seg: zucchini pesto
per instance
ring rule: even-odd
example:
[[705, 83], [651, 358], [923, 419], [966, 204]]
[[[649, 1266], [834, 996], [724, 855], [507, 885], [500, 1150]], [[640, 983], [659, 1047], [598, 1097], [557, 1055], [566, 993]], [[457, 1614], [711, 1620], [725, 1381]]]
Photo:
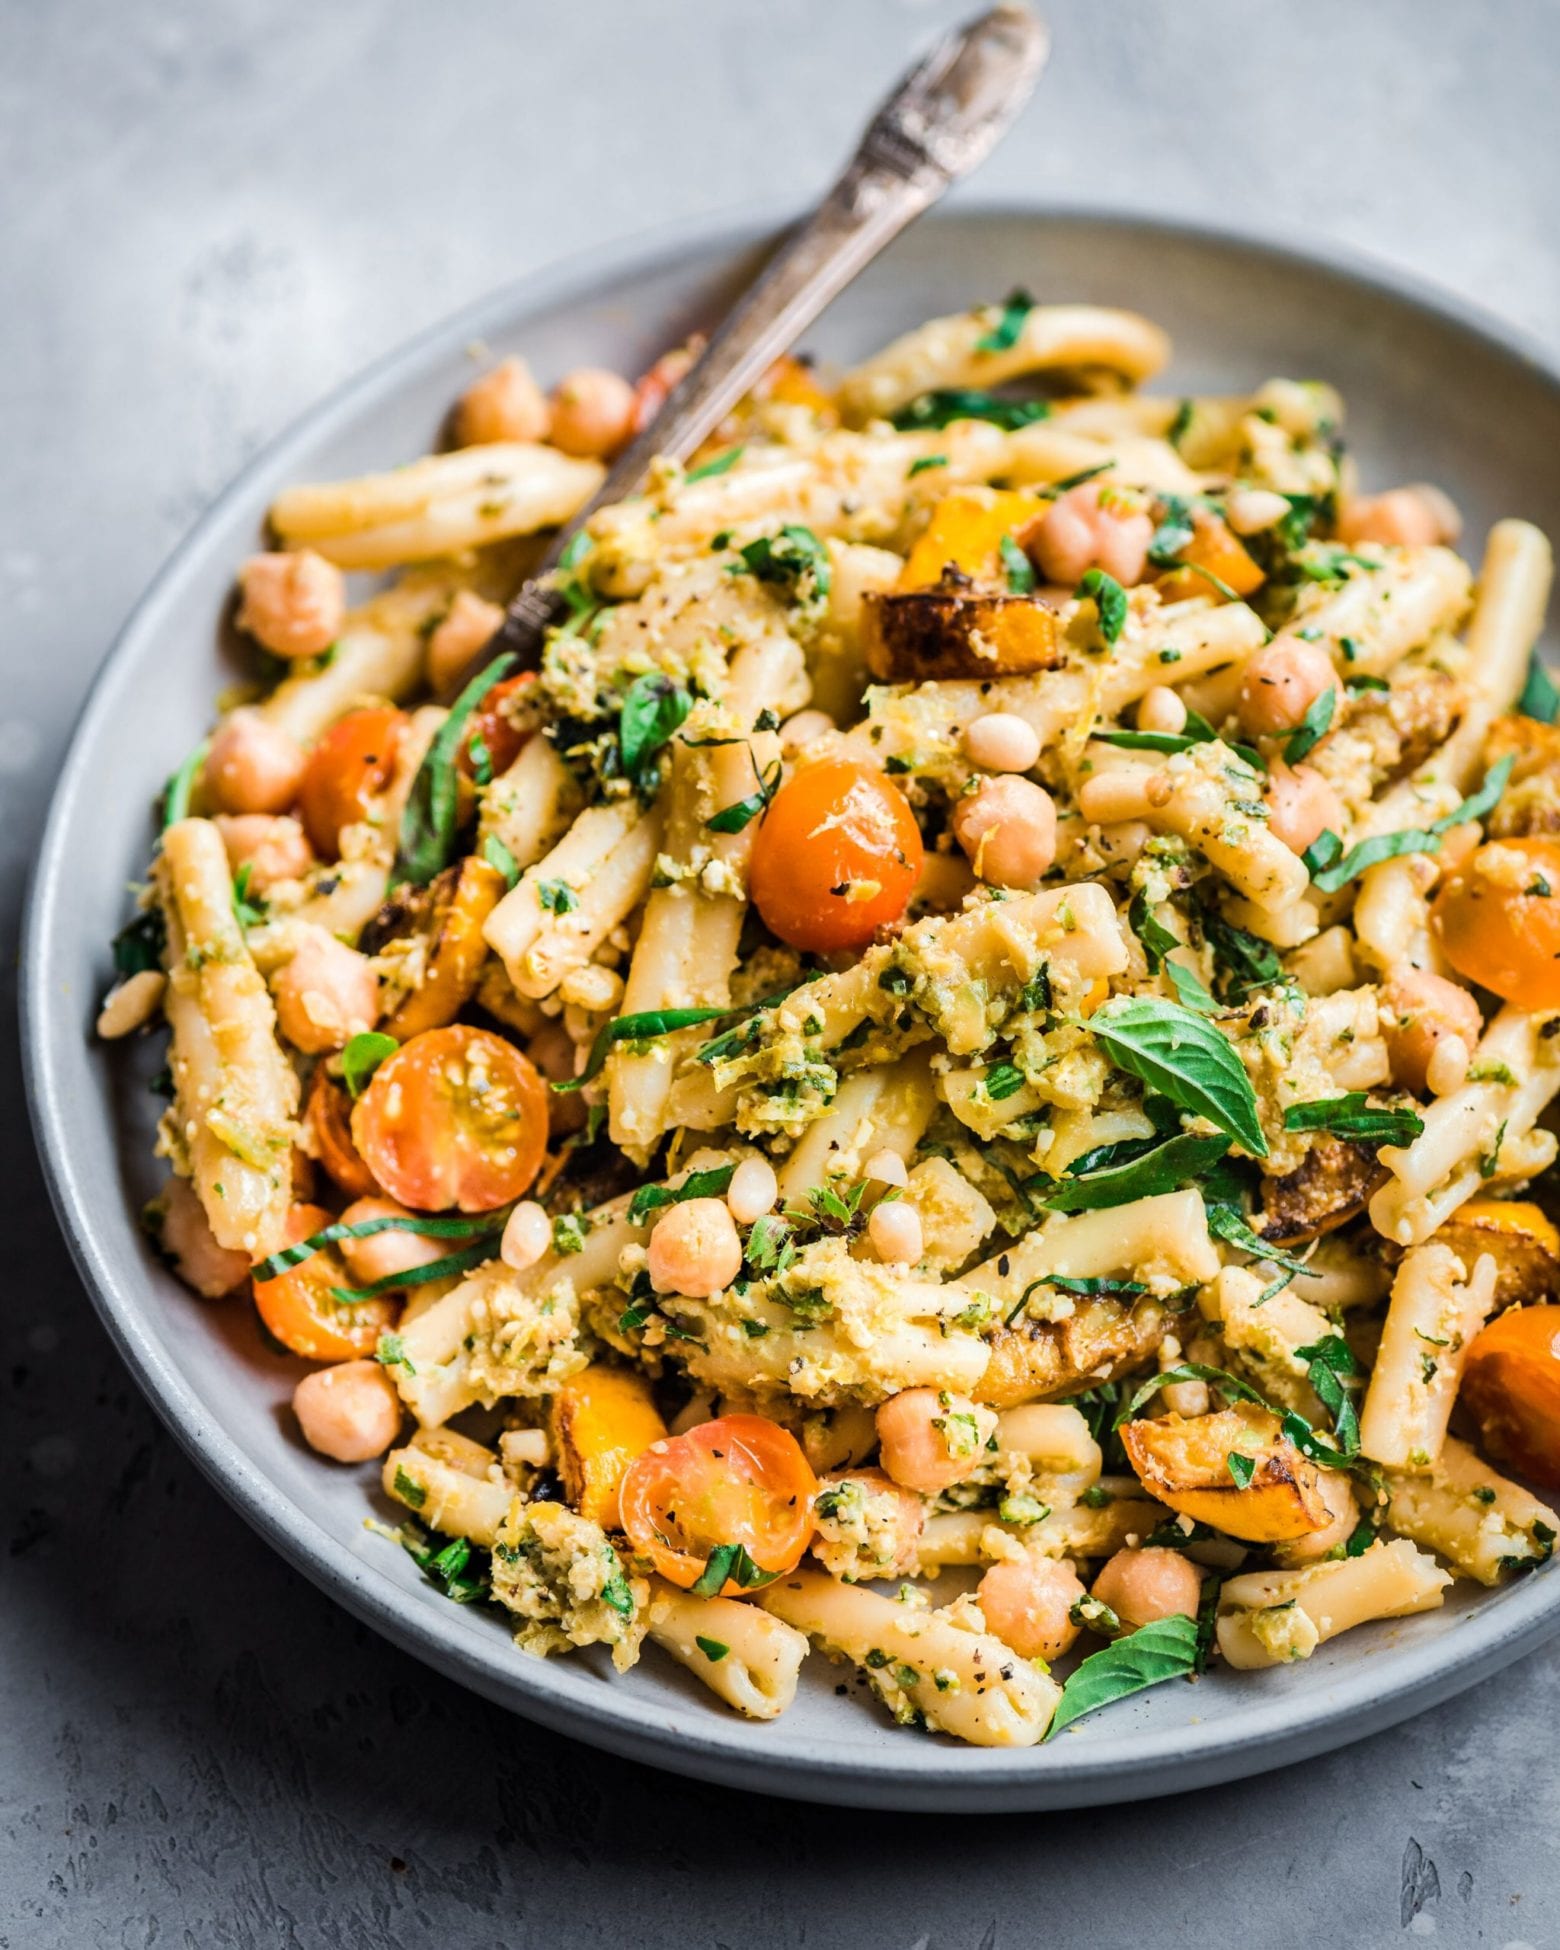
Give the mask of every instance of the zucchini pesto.
[[1560, 1520], [1536, 1492], [1560, 1488], [1560, 1235], [1550, 1217], [1560, 1026], [1560, 697], [1531, 659], [1550, 585], [1550, 546], [1521, 520], [1491, 530], [1475, 583], [1447, 498], [1427, 485], [1362, 491], [1330, 387], [1275, 378], [1247, 397], [1147, 391], [1170, 346], [1146, 318], [1013, 297], [923, 325], [834, 381], [786, 358], [689, 467], [659, 463], [643, 496], [597, 513], [556, 572], [569, 608], [534, 672], [501, 657], [436, 706], [490, 639], [542, 536], [580, 508], [691, 356], [673, 350], [639, 381], [578, 371], [545, 396], [518, 357], [492, 366], [456, 403], [450, 449], [360, 480], [290, 488], [270, 511], [274, 545], [238, 571], [256, 681], [169, 780], [163, 833], [98, 1027], [170, 1035], [158, 1149], [171, 1173], [147, 1220], [178, 1275], [308, 1363], [293, 1400], [302, 1438], [339, 1464], [379, 1460], [399, 1539], [446, 1597], [496, 1607], [529, 1655], [603, 1644], [621, 1670], [651, 1641], [741, 1714], [780, 1715], [810, 1647], [858, 1667], [894, 1719], [983, 1745], [1029, 1746], [1127, 1693], [1219, 1662], [1246, 1672], [1304, 1659], [1338, 1632], [1439, 1606], [1454, 1578], [1496, 1586], [1549, 1558]]

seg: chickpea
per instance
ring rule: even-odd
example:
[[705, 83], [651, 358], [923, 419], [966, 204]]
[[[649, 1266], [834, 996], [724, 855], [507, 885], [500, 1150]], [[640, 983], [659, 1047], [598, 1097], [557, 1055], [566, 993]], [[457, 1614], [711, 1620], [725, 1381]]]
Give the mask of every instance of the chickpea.
[[952, 819], [954, 834], [978, 876], [988, 884], [1031, 891], [1052, 864], [1056, 853], [1056, 809], [1050, 795], [1040, 786], [1024, 778], [1005, 776], [986, 780], [975, 793], [958, 801]]
[[[813, 1547], [821, 1562], [836, 1576], [888, 1578], [914, 1576], [918, 1567], [920, 1546], [927, 1514], [922, 1498], [894, 1483], [880, 1468], [849, 1467], [820, 1473], [820, 1490], [826, 1493], [843, 1485], [858, 1486], [868, 1508], [868, 1542], [864, 1547], [852, 1531], [832, 1528], [826, 1519]], [[870, 1551], [870, 1564], [862, 1564], [863, 1551]]]
[[306, 764], [306, 755], [297, 740], [250, 709], [238, 709], [227, 718], [213, 737], [204, 766], [203, 781], [206, 794], [218, 811], [239, 815], [284, 814], [296, 799]]
[[1275, 761], [1270, 770], [1266, 790], [1270, 831], [1296, 854], [1303, 854], [1325, 829], [1340, 832], [1344, 817], [1343, 808], [1333, 787], [1319, 772], [1303, 764], [1292, 768], [1281, 761]]
[[875, 1415], [882, 1469], [900, 1486], [925, 1494], [935, 1494], [970, 1476], [987, 1457], [986, 1444], [998, 1425], [994, 1412], [962, 1396], [924, 1386], [900, 1392], [879, 1406]]
[[1178, 1615], [1196, 1618], [1201, 1596], [1201, 1573], [1182, 1553], [1169, 1549], [1152, 1547], [1119, 1549], [1097, 1574], [1091, 1595], [1113, 1611], [1126, 1629], [1136, 1629], [1153, 1621]]
[[523, 1271], [537, 1263], [548, 1251], [552, 1242], [552, 1224], [544, 1208], [536, 1200], [523, 1200], [515, 1207], [506, 1223], [500, 1244], [499, 1256], [512, 1270]]
[[783, 722], [779, 729], [780, 750], [783, 757], [793, 760], [836, 730], [835, 722], [825, 711], [809, 708], [797, 712]]
[[1456, 540], [1462, 528], [1459, 510], [1441, 490], [1429, 484], [1413, 484], [1372, 496], [1352, 499], [1342, 509], [1338, 525], [1339, 538], [1348, 546], [1364, 542], [1403, 546], [1426, 546]]
[[1166, 686], [1155, 686], [1144, 695], [1139, 704], [1137, 714], [1137, 728], [1142, 731], [1174, 735], [1183, 733], [1187, 720], [1187, 707], [1177, 692]]
[[635, 428], [635, 396], [633, 387], [618, 374], [602, 369], [581, 368], [565, 376], [555, 389], [552, 404], [551, 442], [565, 453], [579, 457], [605, 458], [626, 443]]
[[314, 1450], [343, 1463], [365, 1462], [384, 1453], [394, 1443], [401, 1425], [401, 1401], [383, 1367], [371, 1359], [358, 1359], [323, 1368], [305, 1376], [294, 1391], [293, 1406], [304, 1438]]
[[444, 617], [429, 636], [426, 653], [425, 674], [428, 684], [436, 691], [443, 692], [459, 677], [504, 621], [504, 609], [468, 590], [458, 591]]
[[1294, 638], [1279, 638], [1254, 651], [1246, 661], [1236, 710], [1242, 729], [1251, 737], [1273, 736], [1299, 727], [1312, 703], [1337, 682], [1333, 663], [1323, 647]]
[[1237, 488], [1228, 494], [1225, 504], [1225, 518], [1233, 533], [1244, 536], [1259, 533], [1274, 526], [1290, 512], [1290, 503], [1285, 496], [1272, 490], [1257, 488]]
[[1410, 967], [1395, 971], [1379, 992], [1379, 1022], [1394, 1082], [1417, 1094], [1424, 1094], [1432, 1061], [1442, 1045], [1459, 1038], [1466, 1052], [1472, 1052], [1482, 1033], [1482, 1017], [1473, 995], [1457, 983], [1429, 971]]
[[550, 417], [547, 401], [523, 359], [510, 356], [479, 379], [461, 396], [455, 410], [454, 429], [456, 444], [463, 447], [501, 442], [539, 442], [547, 439]]
[[873, 1209], [867, 1227], [869, 1241], [883, 1262], [909, 1266], [918, 1263], [924, 1250], [923, 1228], [919, 1213], [914, 1206], [898, 1199], [880, 1201]]
[[[444, 1256], [450, 1249], [447, 1243], [408, 1231], [389, 1230], [363, 1238], [341, 1240], [338, 1247], [356, 1283], [364, 1284], [406, 1273]], [[351, 1203], [341, 1215], [341, 1223], [352, 1225], [375, 1219], [413, 1216], [407, 1209], [386, 1197], [367, 1197]]]
[[247, 559], [239, 573], [242, 600], [236, 623], [276, 656], [289, 660], [309, 658], [323, 653], [339, 635], [346, 611], [345, 580], [340, 570], [313, 550], [263, 553]]
[[648, 1245], [648, 1269], [654, 1291], [704, 1299], [730, 1285], [741, 1270], [742, 1246], [731, 1213], [723, 1200], [709, 1197], [686, 1200], [669, 1207], [653, 1228]]
[[251, 892], [261, 895], [279, 882], [303, 878], [316, 861], [302, 824], [294, 817], [259, 814], [219, 814], [213, 820], [224, 842], [232, 873], [249, 866]]
[[966, 754], [973, 764], [995, 773], [1023, 773], [1031, 770], [1038, 761], [1041, 749], [1040, 737], [1026, 720], [1014, 713], [994, 712], [976, 717], [967, 728], [964, 740]]
[[158, 1238], [163, 1252], [171, 1259], [180, 1278], [197, 1293], [210, 1300], [221, 1297], [237, 1289], [249, 1276], [251, 1264], [248, 1254], [221, 1247], [215, 1239], [200, 1200], [188, 1180], [176, 1176], [168, 1179], [161, 1198], [162, 1215]]
[[751, 1224], [772, 1210], [778, 1197], [778, 1181], [773, 1168], [765, 1158], [749, 1156], [736, 1167], [726, 1193], [726, 1202], [733, 1219], [742, 1224]]
[[995, 1564], [982, 1576], [976, 1593], [988, 1630], [1022, 1658], [1056, 1660], [1072, 1646], [1081, 1628], [1070, 1620], [1070, 1609], [1087, 1594], [1070, 1562], [1030, 1551], [1024, 1557]]
[[271, 981], [280, 1030], [295, 1047], [310, 1054], [339, 1050], [352, 1036], [370, 1029], [379, 1013], [379, 984], [369, 958], [339, 941], [324, 929], [310, 926], [301, 932], [297, 948]]
[[1142, 580], [1155, 525], [1149, 513], [1117, 489], [1110, 489], [1097, 482], [1081, 483], [1063, 493], [1024, 538], [1026, 547], [1047, 581], [1071, 590], [1090, 567], [1097, 567], [1126, 587]]

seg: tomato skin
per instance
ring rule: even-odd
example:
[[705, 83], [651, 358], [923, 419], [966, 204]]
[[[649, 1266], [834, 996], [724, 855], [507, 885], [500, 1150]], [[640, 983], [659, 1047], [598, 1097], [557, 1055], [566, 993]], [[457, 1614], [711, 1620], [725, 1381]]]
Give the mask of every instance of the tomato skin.
[[364, 818], [373, 799], [387, 788], [393, 773], [400, 741], [406, 723], [405, 714], [389, 707], [367, 707], [348, 713], [325, 732], [309, 754], [298, 800], [299, 812], [313, 848], [325, 860], [339, 858], [341, 829]]
[[1560, 1489], [1560, 1304], [1511, 1308], [1484, 1328], [1470, 1344], [1458, 1402], [1479, 1425], [1482, 1448], [1496, 1460], [1534, 1482], [1551, 1489]]
[[1460, 974], [1525, 1009], [1560, 1008], [1560, 838], [1537, 836], [1489, 843], [1477, 849], [1437, 896], [1431, 913], [1447, 959]]
[[470, 715], [457, 757], [458, 771], [467, 779], [475, 778], [477, 770], [472, 747], [479, 738], [488, 757], [488, 778], [496, 778], [508, 769], [528, 741], [530, 734], [516, 725], [502, 707], [536, 680], [533, 672], [523, 672], [495, 684]]
[[545, 1152], [548, 1124], [547, 1089], [536, 1069], [517, 1048], [493, 1032], [457, 1024], [416, 1035], [380, 1066], [351, 1114], [352, 1137], [364, 1162], [387, 1194], [412, 1210], [485, 1212], [519, 1198], [535, 1178]]
[[[846, 760], [824, 759], [799, 769], [776, 793], [756, 836], [749, 875], [750, 894], [766, 924], [779, 938], [800, 949], [820, 953], [864, 947], [879, 929], [903, 916], [920, 874], [925, 853], [918, 828], [905, 797], [874, 767]], [[849, 887], [877, 881], [879, 890], [864, 899], [848, 899]]]
[[379, 1195], [381, 1189], [353, 1144], [350, 1127], [350, 1100], [346, 1088], [330, 1076], [323, 1062], [317, 1064], [311, 1077], [304, 1110], [304, 1122], [314, 1146], [314, 1154], [336, 1187], [353, 1199]]
[[[399, 1305], [390, 1295], [350, 1305], [333, 1299], [330, 1288], [355, 1285], [335, 1247], [325, 1247], [304, 1261], [269, 1280], [253, 1280], [255, 1305], [268, 1331], [291, 1351], [311, 1360], [337, 1362], [373, 1353], [381, 1333], [394, 1323]], [[286, 1221], [285, 1244], [295, 1244], [333, 1223], [332, 1214], [323, 1207], [295, 1204]]]
[[[624, 1529], [635, 1549], [653, 1561], [661, 1575], [684, 1590], [692, 1587], [704, 1572], [710, 1552], [722, 1544], [740, 1544], [764, 1571], [779, 1575], [796, 1568], [814, 1533], [813, 1503], [819, 1483], [794, 1436], [777, 1424], [753, 1415], [727, 1415], [651, 1444], [635, 1458], [622, 1479], [619, 1495]], [[754, 1590], [728, 1578], [720, 1596], [744, 1596]]]

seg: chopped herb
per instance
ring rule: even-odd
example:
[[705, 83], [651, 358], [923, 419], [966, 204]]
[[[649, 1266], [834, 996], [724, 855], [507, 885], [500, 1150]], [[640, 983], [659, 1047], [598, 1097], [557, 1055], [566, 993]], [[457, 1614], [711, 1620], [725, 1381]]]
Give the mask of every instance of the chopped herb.
[[416, 1368], [406, 1353], [402, 1336], [394, 1333], [380, 1334], [374, 1357], [377, 1362], [386, 1367], [402, 1367], [408, 1375], [416, 1376]]
[[200, 742], [181, 763], [166, 783], [164, 797], [163, 826], [164, 830], [188, 817], [193, 790], [209, 749], [209, 740]]
[[246, 862], [240, 866], [233, 882], [233, 901], [235, 916], [241, 929], [246, 930], [264, 923], [268, 915], [268, 906], [262, 897], [251, 898], [252, 863]]
[[631, 1224], [640, 1225], [650, 1213], [665, 1206], [697, 1198], [720, 1197], [727, 1191], [735, 1171], [734, 1164], [691, 1173], [679, 1186], [645, 1185], [635, 1192], [628, 1208], [628, 1219]]
[[454, 849], [458, 818], [458, 756], [468, 719], [485, 696], [513, 670], [519, 659], [512, 653], [502, 654], [475, 675], [459, 693], [430, 745], [416, 773], [401, 819], [391, 884], [426, 885], [450, 862]]
[[735, 465], [745, 451], [745, 444], [738, 444], [687, 472], [684, 481], [690, 483], [723, 475]]
[[692, 1594], [699, 1597], [718, 1596], [727, 1582], [734, 1582], [743, 1590], [755, 1589], [772, 1582], [780, 1573], [765, 1570], [754, 1562], [742, 1544], [719, 1544], [709, 1554], [703, 1572], [691, 1588]]
[[1330, 686], [1314, 699], [1299, 724], [1281, 738], [1285, 761], [1293, 767], [1308, 755], [1332, 727], [1337, 701], [1336, 687]]
[[681, 726], [693, 706], [690, 692], [660, 672], [650, 672], [636, 678], [625, 694], [619, 717], [619, 746], [624, 773], [643, 791], [653, 790], [652, 761]]
[[695, 1643], [711, 1663], [717, 1663], [728, 1655], [730, 1649], [728, 1645], [718, 1640], [700, 1635], [695, 1635]]
[[742, 799], [720, 810], [706, 822], [709, 830], [725, 834], [739, 833], [756, 817], [766, 810], [779, 786], [783, 768], [781, 760], [776, 758], [766, 773], [760, 773], [749, 746], [749, 755], [757, 782], [757, 789]]
[[576, 1077], [552, 1083], [551, 1088], [558, 1092], [570, 1092], [580, 1089], [599, 1074], [609, 1053], [620, 1042], [644, 1042], [732, 1014], [730, 1009], [711, 1008], [649, 1011], [611, 1019], [595, 1035], [584, 1072]]
[[1560, 692], [1541, 658], [1535, 653], [1531, 658], [1524, 687], [1515, 707], [1520, 714], [1547, 724], [1553, 724], [1560, 715]]
[[1293, 1276], [1304, 1274], [1314, 1278], [1304, 1263], [1288, 1255], [1253, 1230], [1238, 1205], [1220, 1199], [1210, 1191], [1207, 1197], [1207, 1220], [1210, 1231], [1238, 1249], [1283, 1268]]
[[115, 937], [111, 946], [115, 970], [122, 977], [160, 968], [167, 940], [165, 919], [160, 906], [141, 910]]
[[1232, 1450], [1227, 1456], [1227, 1465], [1229, 1473], [1239, 1488], [1243, 1490], [1249, 1487], [1256, 1469], [1255, 1459]]
[[1004, 535], [999, 542], [999, 553], [1004, 570], [1008, 591], [1013, 594], [1026, 595], [1033, 593], [1036, 586], [1035, 571], [1026, 554], [1011, 535]]
[[1345, 1558], [1352, 1559], [1361, 1556], [1375, 1542], [1378, 1532], [1369, 1516], [1362, 1517], [1343, 1546]]
[[976, 340], [975, 349], [980, 352], [999, 352], [1009, 350], [1017, 343], [1028, 315], [1034, 307], [1034, 301], [1030, 294], [1018, 286], [1007, 296], [996, 324]]
[[1191, 515], [1191, 504], [1185, 496], [1166, 493], [1159, 497], [1160, 516], [1159, 523], [1150, 541], [1148, 553], [1149, 559], [1155, 566], [1165, 568], [1175, 565], [1184, 550], [1194, 540], [1195, 530]]
[[1116, 998], [1091, 1017], [1089, 1027], [1111, 1061], [1189, 1113], [1206, 1118], [1256, 1157], [1268, 1156], [1268, 1146], [1258, 1120], [1253, 1086], [1230, 1041], [1200, 1014], [1168, 1001]]
[[468, 1271], [494, 1258], [499, 1228], [490, 1228], [471, 1245], [420, 1266], [370, 1282], [360, 1287], [331, 1287], [329, 1291], [334, 1299], [345, 1305], [352, 1305], [379, 1298], [385, 1294], [451, 1277]]
[[1001, 1062], [991, 1067], [986, 1071], [983, 1081], [984, 1094], [990, 1101], [1001, 1101], [1013, 1095], [1023, 1087], [1026, 1081], [1023, 1071], [1010, 1062]]
[[544, 910], [555, 915], [563, 915], [577, 910], [580, 904], [579, 895], [562, 879], [542, 879], [534, 883], [539, 902]]
[[792, 1227], [784, 1218], [772, 1213], [763, 1215], [752, 1226], [744, 1255], [746, 1263], [759, 1273], [777, 1273], [785, 1270], [794, 1257], [795, 1247]]
[[1315, 885], [1323, 892], [1334, 893], [1371, 867], [1384, 860], [1410, 853], [1436, 851], [1444, 834], [1454, 826], [1484, 818], [1495, 806], [1505, 789], [1514, 764], [1514, 755], [1505, 756], [1491, 769], [1479, 791], [1425, 829], [1410, 829], [1374, 836], [1355, 844], [1343, 857], [1313, 876]]
[[1202, 1014], [1209, 1015], [1220, 1013], [1220, 1005], [1193, 971], [1176, 961], [1167, 959], [1165, 971], [1182, 1006]]
[[1050, 417], [1051, 408], [1047, 402], [1036, 400], [1021, 401], [1003, 398], [984, 390], [968, 388], [940, 388], [921, 394], [892, 415], [892, 424], [900, 431], [934, 430], [944, 428], [961, 420], [984, 420], [1011, 431]]
[[1114, 645], [1121, 636], [1128, 615], [1128, 602], [1125, 590], [1119, 582], [1099, 568], [1091, 568], [1085, 572], [1074, 593], [1080, 598], [1093, 600], [1097, 610], [1100, 634], [1107, 645]]
[[[821, 602], [828, 596], [833, 575], [827, 549], [809, 527], [787, 523], [772, 537], [761, 537], [738, 551], [741, 566], [758, 581], [783, 587], [794, 600], [807, 583], [809, 599]], [[743, 572], [733, 564], [733, 573]]]
[[1208, 944], [1223, 972], [1222, 991], [1225, 1000], [1236, 1003], [1253, 989], [1281, 980], [1283, 970], [1278, 951], [1269, 943], [1210, 910], [1203, 914], [1203, 931]]
[[1168, 441], [1179, 452], [1184, 437], [1190, 429], [1195, 415], [1195, 402], [1190, 398], [1182, 398], [1179, 403], [1166, 435]]
[[582, 1212], [570, 1212], [555, 1216], [552, 1223], [552, 1243], [554, 1252], [561, 1256], [571, 1256], [582, 1252], [591, 1226], [590, 1216]]
[[397, 1039], [382, 1032], [361, 1032], [349, 1039], [342, 1051], [342, 1076], [352, 1099], [358, 1097], [380, 1065], [400, 1048]]
[[1366, 1091], [1355, 1090], [1335, 1098], [1292, 1104], [1284, 1112], [1285, 1131], [1325, 1131], [1354, 1142], [1402, 1145], [1419, 1136], [1424, 1128], [1423, 1120], [1413, 1109], [1368, 1106]]
[[934, 454], [920, 457], [913, 461], [908, 469], [907, 478], [913, 478], [924, 472], [945, 467], [949, 464], [947, 455]]
[[1158, 920], [1146, 893], [1140, 889], [1133, 897], [1128, 909], [1128, 924], [1143, 947], [1150, 974], [1157, 974], [1172, 951], [1182, 945], [1180, 938]]
[[1193, 1672], [1198, 1658], [1198, 1624], [1187, 1616], [1177, 1615], [1153, 1621], [1084, 1659], [1065, 1683], [1046, 1736], [1048, 1740], [1081, 1716], [1162, 1681]]
[[393, 1490], [395, 1495], [413, 1509], [423, 1509], [427, 1500], [427, 1492], [424, 1486], [420, 1485], [407, 1475], [403, 1468], [398, 1465], [393, 1481]]
[[616, 1553], [609, 1545], [602, 1554], [613, 1566], [611, 1574], [602, 1587], [601, 1594], [602, 1601], [621, 1616], [632, 1619], [635, 1609], [632, 1589], [624, 1573]]
[[521, 870], [515, 856], [503, 841], [493, 834], [489, 834], [483, 839], [480, 851], [481, 858], [503, 876], [507, 889], [512, 889], [519, 881]]

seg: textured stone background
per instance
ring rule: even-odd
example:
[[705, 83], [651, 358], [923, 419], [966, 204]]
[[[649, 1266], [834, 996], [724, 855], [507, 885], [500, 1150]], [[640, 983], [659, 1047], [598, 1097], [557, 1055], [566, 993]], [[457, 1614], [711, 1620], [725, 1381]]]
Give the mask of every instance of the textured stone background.
[[[811, 1945], [813, 1950], [1013, 1950], [1025, 1944], [1387, 1946], [1415, 1936], [1508, 1950], [1560, 1944], [1560, 1795], [1554, 1732], [1560, 1645], [1411, 1725], [1298, 1771], [1122, 1813], [959, 1821], [945, 1838], [910, 1818], [832, 1813], [717, 1793], [594, 1755], [490, 1710], [367, 1635], [272, 1556], [196, 1476], [128, 1385], [70, 1272], [31, 1159], [10, 1029], [0, 1050], [4, 1214], [0, 1451], [6, 1543], [0, 1618], [0, 1950], [37, 1946], [686, 1946]], [[896, 0], [462, 0], [4, 0], [0, 92], [0, 984], [10, 996], [20, 893], [62, 742], [84, 685], [131, 601], [202, 506], [264, 440], [369, 357], [526, 267], [705, 211], [813, 194], [848, 144], [864, 105], [958, 4]], [[1047, 0], [1058, 48], [1040, 100], [983, 174], [980, 189], [1234, 219], [1279, 234], [1337, 238], [1419, 271], [1560, 345], [1553, 97], [1560, 33], [1555, 2]]]

